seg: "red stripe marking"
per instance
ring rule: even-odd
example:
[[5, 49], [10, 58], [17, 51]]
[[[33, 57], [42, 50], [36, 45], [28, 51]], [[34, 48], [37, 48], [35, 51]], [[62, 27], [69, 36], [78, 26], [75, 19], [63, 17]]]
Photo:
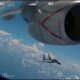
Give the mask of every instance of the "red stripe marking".
[[53, 32], [48, 29], [44, 24], [45, 22], [57, 13], [63, 10], [63, 8], [62, 8], [58, 10], [45, 18], [41, 23], [42, 27], [46, 30], [52, 35], [60, 39], [62, 39], [62, 38]]
[[62, 8], [58, 10], [45, 18], [45, 19], [41, 22], [44, 23], [54, 15], [59, 12], [63, 10], [65, 8]]
[[46, 30], [52, 35], [60, 39], [62, 39], [62, 38], [51, 31], [43, 24], [41, 24], [44, 29]]

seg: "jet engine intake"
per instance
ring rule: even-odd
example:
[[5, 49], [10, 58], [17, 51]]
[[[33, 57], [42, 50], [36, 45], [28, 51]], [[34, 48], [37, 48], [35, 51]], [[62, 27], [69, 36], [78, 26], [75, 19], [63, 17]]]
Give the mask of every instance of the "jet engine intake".
[[78, 5], [73, 6], [68, 12], [66, 16], [64, 25], [65, 27], [65, 31], [68, 37], [72, 40], [78, 42], [80, 41], [80, 4], [76, 4]]

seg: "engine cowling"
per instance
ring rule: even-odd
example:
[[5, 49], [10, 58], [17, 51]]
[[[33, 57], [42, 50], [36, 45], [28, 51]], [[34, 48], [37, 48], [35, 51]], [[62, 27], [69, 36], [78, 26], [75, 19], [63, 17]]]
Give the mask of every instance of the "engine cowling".
[[30, 22], [31, 20], [31, 24], [29, 26], [29, 31], [32, 37], [33, 37], [39, 41], [44, 42], [42, 43], [53, 44], [76, 44], [80, 43], [80, 3], [67, 2], [67, 4], [65, 1], [63, 5], [63, 2], [58, 2], [58, 3], [56, 2], [55, 4], [50, 6], [50, 5], [47, 4], [47, 5], [44, 3], [45, 6], [40, 6], [40, 5], [35, 7], [29, 6], [25, 7], [27, 6], [25, 6], [22, 13], [23, 17], [26, 20], [24, 21], [28, 21]]
[[73, 6], [68, 12], [65, 19], [65, 24], [64, 22], [65, 26], [64, 24], [65, 28], [65, 31], [68, 37], [72, 40], [77, 42], [80, 41], [80, 4], [76, 4], [78, 5]]

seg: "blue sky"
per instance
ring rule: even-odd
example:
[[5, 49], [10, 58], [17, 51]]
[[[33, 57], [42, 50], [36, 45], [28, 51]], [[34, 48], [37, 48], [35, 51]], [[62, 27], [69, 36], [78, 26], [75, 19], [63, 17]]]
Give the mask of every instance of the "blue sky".
[[[78, 45], [69, 45], [65, 46], [59, 45], [49, 45], [41, 43], [33, 38], [30, 34], [29, 35], [28, 28], [29, 28], [28, 23], [25, 22], [20, 14], [17, 14], [15, 19], [14, 19], [10, 21], [6, 21], [1, 18], [0, 19], [0, 44], [1, 42], [0, 49], [0, 56], [3, 58], [0, 58], [0, 64], [2, 64], [2, 66], [0, 70], [0, 74], [2, 74], [8, 76], [12, 76], [12, 78], [28, 78], [32, 77], [33, 78], [37, 77], [35, 78], [55, 78], [57, 77], [61, 78], [65, 76], [66, 77], [71, 77], [75, 76], [80, 78], [80, 47], [79, 43]], [[42, 54], [43, 52], [46, 56], [48, 53], [52, 54], [53, 58], [55, 56], [62, 64], [62, 66], [59, 66], [55, 64], [51, 64], [43, 63], [41, 62], [42, 58], [41, 59]], [[28, 76], [26, 77], [26, 73]], [[11, 66], [9, 65], [13, 65]], [[13, 66], [14, 65], [14, 68]], [[42, 76], [43, 75], [45, 76]], [[54, 74], [54, 77], [53, 76]]]

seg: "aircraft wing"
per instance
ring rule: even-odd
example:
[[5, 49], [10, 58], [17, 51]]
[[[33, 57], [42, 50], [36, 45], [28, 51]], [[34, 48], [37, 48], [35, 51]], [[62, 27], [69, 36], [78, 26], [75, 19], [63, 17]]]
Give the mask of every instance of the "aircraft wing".
[[28, 1], [27, 3], [22, 6], [22, 7], [9, 10], [3, 11], [5, 12], [0, 12], [0, 17], [2, 17], [15, 14], [21, 13], [24, 5], [32, 6], [36, 6], [36, 3], [32, 3], [28, 4]]
[[2, 17], [10, 15], [17, 14], [22, 12], [22, 8], [16, 8], [18, 9], [14, 9], [3, 11], [5, 12], [0, 12], [0, 17]]
[[[11, 15], [21, 13], [23, 8], [23, 6], [27, 5], [30, 6], [37, 6], [38, 4], [38, 8], [40, 6], [41, 7], [42, 6], [46, 6], [47, 5], [49, 1], [38, 1], [32, 0], [34, 1], [23, 1], [22, 5], [23, 3], [22, 7], [9, 10], [3, 11], [5, 12], [0, 12], [0, 17]], [[45, 4], [44, 5], [44, 3], [45, 3]]]

